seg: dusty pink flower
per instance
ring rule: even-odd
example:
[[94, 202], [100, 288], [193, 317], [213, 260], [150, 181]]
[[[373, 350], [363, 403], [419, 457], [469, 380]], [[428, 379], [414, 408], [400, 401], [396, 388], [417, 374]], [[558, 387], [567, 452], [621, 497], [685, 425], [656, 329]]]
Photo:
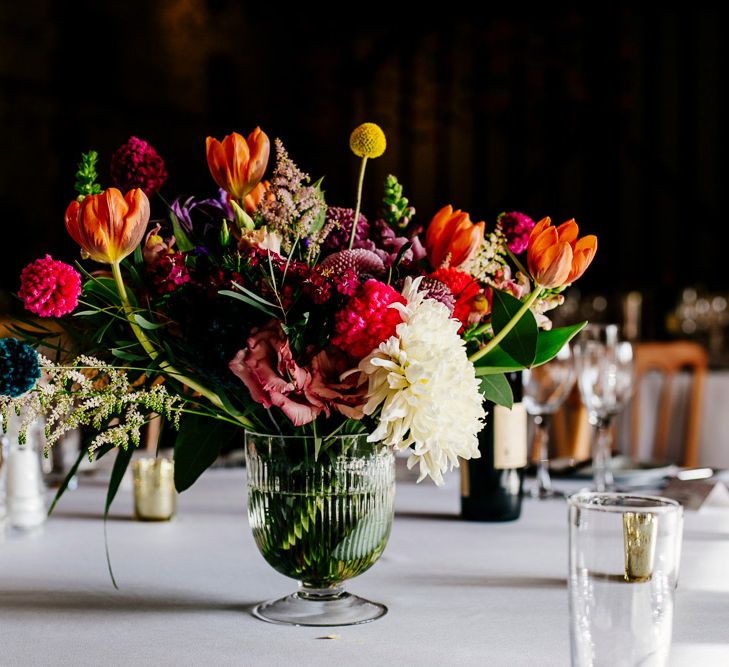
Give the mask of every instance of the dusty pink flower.
[[159, 234], [161, 227], [158, 223], [154, 228], [149, 231], [145, 238], [144, 244], [142, 248], [142, 253], [145, 264], [149, 266], [154, 266], [161, 257], [172, 252], [172, 247], [175, 242], [175, 237], [172, 236], [165, 240]]
[[53, 260], [49, 254], [42, 258], [34, 260], [22, 270], [20, 278], [21, 284], [18, 294], [23, 301], [27, 310], [43, 317], [60, 317], [73, 311], [78, 303], [78, 298], [81, 292], [81, 278], [79, 273], [69, 265], [57, 260]]
[[293, 358], [288, 341], [277, 320], [273, 320], [264, 327], [256, 331], [248, 338], [246, 348], [238, 352], [229, 364], [230, 369], [246, 386], [254, 400], [267, 408], [274, 406], [279, 407], [295, 426], [301, 426], [314, 420], [324, 409], [324, 404], [311, 388], [312, 378], [308, 370], [299, 366]]
[[335, 335], [332, 339], [333, 344], [349, 354], [353, 358], [360, 359], [367, 355], [381, 343], [395, 333], [396, 326], [402, 321], [400, 313], [389, 305], [396, 302], [405, 304], [405, 299], [392, 287], [371, 278], [365, 282], [343, 310], [335, 314]]
[[145, 141], [133, 136], [113, 153], [111, 160], [110, 170], [113, 181], [124, 191], [139, 187], [148, 196], [158, 191], [167, 178], [167, 173], [162, 159], [153, 147]]
[[326, 408], [330, 408], [349, 418], [360, 420], [364, 417], [363, 407], [366, 402], [366, 396], [367, 384], [366, 379], [360, 372], [346, 373], [351, 368], [351, 364], [345, 354], [335, 349], [321, 351], [312, 358], [311, 365], [311, 372], [312, 378], [311, 391], [325, 403]]

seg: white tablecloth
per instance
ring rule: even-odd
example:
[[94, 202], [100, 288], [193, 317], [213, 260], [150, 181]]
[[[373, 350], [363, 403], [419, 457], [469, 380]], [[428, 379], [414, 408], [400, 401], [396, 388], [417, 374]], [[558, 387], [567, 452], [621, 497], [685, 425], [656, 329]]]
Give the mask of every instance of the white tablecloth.
[[[65, 496], [55, 514], [40, 532], [28, 535], [10, 534], [0, 546], [0, 665], [171, 665], [342, 666], [569, 665], [567, 590], [567, 521], [564, 501], [525, 500], [521, 520], [502, 524], [460, 522], [457, 477], [449, 474], [445, 488], [399, 480], [396, 517], [388, 548], [371, 570], [349, 583], [348, 590], [387, 604], [390, 613], [375, 622], [359, 626], [317, 629], [269, 625], [250, 616], [254, 603], [290, 593], [296, 584], [273, 571], [257, 552], [245, 516], [244, 470], [209, 470], [192, 489], [180, 496], [178, 517], [171, 523], [142, 523], [131, 520], [131, 498], [128, 490], [121, 490], [108, 524], [109, 546], [120, 591], [113, 590], [106, 568], [101, 517], [105, 487], [100, 481], [85, 483]], [[729, 665], [729, 510], [706, 510], [687, 516], [682, 573], [676, 601], [672, 665]]]

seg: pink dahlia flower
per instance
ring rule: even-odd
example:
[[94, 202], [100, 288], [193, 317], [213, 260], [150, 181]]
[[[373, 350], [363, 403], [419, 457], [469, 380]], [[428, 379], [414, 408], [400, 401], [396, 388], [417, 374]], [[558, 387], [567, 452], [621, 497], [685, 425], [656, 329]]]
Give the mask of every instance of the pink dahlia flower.
[[267, 408], [274, 406], [279, 407], [295, 426], [301, 426], [314, 420], [325, 408], [323, 401], [312, 391], [312, 377], [308, 370], [299, 366], [293, 358], [288, 341], [277, 320], [273, 320], [264, 327], [256, 331], [248, 338], [246, 348], [238, 352], [229, 364], [230, 369], [246, 386], [254, 400]]
[[160, 190], [167, 178], [167, 173], [164, 162], [153, 147], [145, 141], [133, 136], [113, 153], [111, 160], [110, 170], [112, 178], [124, 192], [139, 187], [148, 196]]
[[394, 334], [397, 326], [402, 320], [400, 313], [396, 309], [388, 307], [393, 303], [406, 303], [405, 299], [394, 288], [371, 278], [365, 282], [343, 310], [339, 311], [335, 317], [335, 335], [332, 339], [332, 343], [356, 359], [361, 359]]
[[20, 278], [21, 285], [18, 294], [23, 301], [27, 310], [43, 317], [59, 317], [72, 312], [78, 304], [78, 298], [81, 292], [81, 276], [73, 267], [60, 261], [52, 259], [49, 254], [42, 258], [34, 260], [22, 270]]

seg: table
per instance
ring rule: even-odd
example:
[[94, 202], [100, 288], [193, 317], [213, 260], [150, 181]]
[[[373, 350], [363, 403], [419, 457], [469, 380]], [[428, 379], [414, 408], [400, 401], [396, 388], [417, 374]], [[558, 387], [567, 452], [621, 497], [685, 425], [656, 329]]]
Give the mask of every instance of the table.
[[[109, 548], [120, 590], [114, 591], [106, 568], [102, 514], [105, 484], [102, 480], [82, 480], [78, 489], [68, 493], [44, 528], [36, 534], [10, 534], [0, 546], [0, 666], [33, 665], [317, 666], [569, 665], [567, 583], [567, 521], [564, 501], [525, 500], [521, 520], [502, 524], [460, 522], [457, 475], [446, 475], [446, 487], [415, 483], [410, 473], [399, 469], [395, 520], [388, 548], [371, 570], [347, 584], [349, 590], [389, 605], [389, 614], [370, 624], [337, 628], [300, 628], [272, 625], [254, 619], [248, 611], [257, 602], [291, 593], [296, 584], [270, 569], [256, 549], [245, 516], [244, 469], [215, 469], [207, 471], [194, 487], [180, 496], [178, 517], [170, 523], [142, 523], [131, 520], [131, 490], [122, 487], [108, 522]], [[672, 665], [729, 665], [729, 510], [714, 509], [687, 515], [681, 579], [677, 593]]]

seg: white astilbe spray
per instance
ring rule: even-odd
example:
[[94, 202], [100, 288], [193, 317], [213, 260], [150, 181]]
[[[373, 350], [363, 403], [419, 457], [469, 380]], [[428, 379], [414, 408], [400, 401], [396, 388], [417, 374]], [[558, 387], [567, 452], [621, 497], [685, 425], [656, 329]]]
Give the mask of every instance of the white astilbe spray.
[[396, 333], [360, 362], [359, 368], [368, 378], [368, 394], [364, 412], [370, 416], [380, 408], [378, 426], [367, 440], [375, 442], [380, 441], [399, 450], [412, 448], [408, 468], [420, 464], [419, 482], [428, 475], [439, 485], [443, 484], [442, 472], [458, 466], [458, 457], [466, 459], [479, 457], [477, 434], [482, 428], [485, 415], [473, 364], [468, 360], [464, 342], [458, 334], [460, 322], [451, 318], [447, 307], [417, 291], [422, 278], [407, 278], [403, 290], [407, 304], [393, 304], [389, 306], [399, 310], [403, 321], [396, 327]]
[[132, 385], [123, 369], [118, 369], [92, 357], [80, 356], [68, 365], [59, 366], [39, 354], [39, 359], [44, 375], [35, 389], [15, 399], [0, 396], [0, 412], [5, 430], [7, 426], [7, 412], [12, 408], [21, 419], [19, 427], [19, 441], [23, 444], [28, 427], [39, 417], [44, 419], [47, 447], [52, 446], [68, 432], [83, 425], [89, 425], [100, 431], [89, 446], [89, 454], [103, 445], [108, 444], [126, 449], [130, 445], [139, 446], [140, 430], [151, 413], [160, 414], [178, 427], [181, 398], [171, 395], [161, 383], [149, 388]]

